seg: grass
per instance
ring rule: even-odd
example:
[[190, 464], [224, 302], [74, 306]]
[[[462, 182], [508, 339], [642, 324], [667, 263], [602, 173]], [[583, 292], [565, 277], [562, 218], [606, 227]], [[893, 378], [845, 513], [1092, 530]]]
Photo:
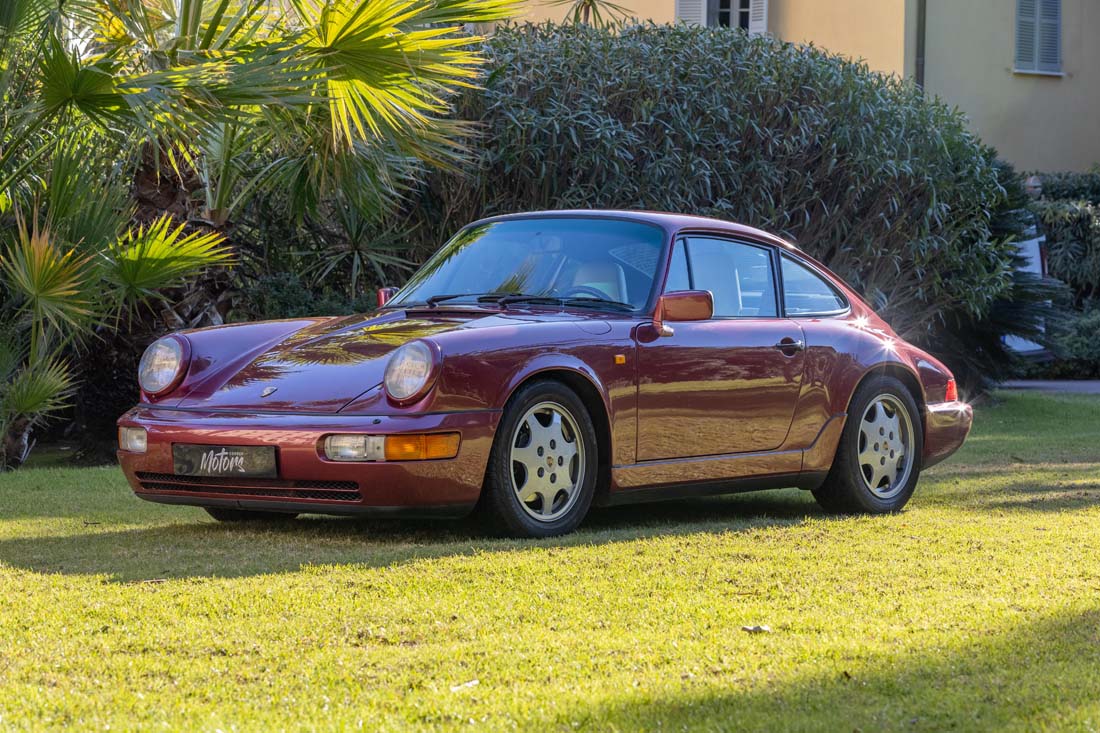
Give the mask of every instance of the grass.
[[[394, 523], [312, 517], [259, 529], [216, 525], [198, 510], [155, 506], [134, 499], [116, 469], [37, 469], [0, 476], [0, 728], [310, 729], [739, 730], [1097, 730], [1100, 721], [1100, 399], [1003, 393], [999, 404], [978, 410], [975, 433], [962, 453], [926, 474], [909, 509], [896, 517], [832, 519], [819, 513], [808, 494], [790, 491], [599, 511], [573, 536], [554, 541], [518, 542], [485, 539], [463, 524]], [[769, 625], [770, 634], [742, 631], [754, 625]]]

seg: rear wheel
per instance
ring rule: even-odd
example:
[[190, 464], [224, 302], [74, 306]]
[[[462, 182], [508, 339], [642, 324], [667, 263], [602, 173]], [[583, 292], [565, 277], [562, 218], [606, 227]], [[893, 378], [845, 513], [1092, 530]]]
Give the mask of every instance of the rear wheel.
[[221, 507], [204, 507], [205, 511], [213, 518], [220, 522], [268, 521], [289, 520], [297, 517], [297, 513], [283, 513], [232, 509]]
[[919, 477], [921, 458], [923, 454], [923, 432], [916, 403], [909, 391], [898, 379], [882, 376], [872, 378], [861, 385], [852, 399], [848, 417], [833, 465], [824, 484], [813, 492], [820, 505], [830, 512], [879, 514], [900, 511], [912, 495]]
[[547, 537], [571, 532], [586, 515], [592, 501], [598, 461], [594, 426], [584, 405], [572, 390], [557, 381], [538, 381], [522, 387], [510, 400], [496, 434], [483, 489], [482, 512], [496, 530], [516, 537]]

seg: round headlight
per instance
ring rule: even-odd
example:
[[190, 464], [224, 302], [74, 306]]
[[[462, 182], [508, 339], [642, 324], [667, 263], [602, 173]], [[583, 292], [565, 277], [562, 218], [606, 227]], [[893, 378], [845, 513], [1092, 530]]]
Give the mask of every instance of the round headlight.
[[175, 386], [185, 366], [184, 345], [180, 339], [171, 336], [162, 338], [151, 344], [142, 356], [139, 366], [139, 383], [143, 391], [151, 395], [158, 395]]
[[389, 396], [399, 402], [423, 395], [429, 387], [433, 375], [435, 360], [431, 349], [427, 343], [420, 341], [413, 341], [402, 346], [393, 353], [387, 365], [384, 378], [384, 387]]

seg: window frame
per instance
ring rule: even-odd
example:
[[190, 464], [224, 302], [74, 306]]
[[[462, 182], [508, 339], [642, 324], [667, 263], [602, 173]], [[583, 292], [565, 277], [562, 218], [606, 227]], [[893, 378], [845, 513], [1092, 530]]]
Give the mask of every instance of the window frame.
[[778, 270], [780, 263], [776, 246], [741, 238], [732, 237], [727, 234], [702, 230], [704, 231], [680, 231], [675, 237], [669, 252], [668, 266], [665, 275], [665, 283], [662, 287], [662, 294], [669, 292], [666, 287], [668, 275], [672, 268], [672, 262], [678, 245], [683, 244], [690, 289], [695, 289], [695, 279], [690, 251], [687, 245], [687, 239], [694, 238], [710, 239], [729, 244], [746, 246], [764, 251], [768, 256], [771, 272], [773, 296], [776, 315], [728, 316], [712, 315], [711, 320], [779, 320], [785, 318], [782, 300], [781, 277]]
[[[831, 277], [813, 263], [788, 251], [778, 253], [779, 264], [778, 269], [781, 288], [779, 293], [782, 313], [784, 318], [791, 319], [820, 318], [837, 318], [846, 316], [851, 313], [851, 301], [843, 291], [833, 283]], [[794, 263], [803, 267], [817, 276], [835, 293], [844, 304], [842, 308], [826, 311], [789, 313], [786, 306], [785, 297], [785, 291], [782, 274], [782, 259], [789, 259]]]
[[[1023, 0], [1017, 0], [1014, 15], [1014, 37], [1012, 74], [1031, 76], [1042, 76], [1060, 78], [1066, 76], [1064, 50], [1064, 5], [1062, 0], [1034, 0], [1034, 15], [1025, 20], [1033, 24], [1033, 54], [1029, 64], [1020, 64], [1020, 39], [1021, 23], [1026, 19], [1023, 10]], [[1042, 51], [1044, 3], [1053, 2], [1057, 3], [1057, 44], [1058, 60], [1055, 68], [1043, 68]]]

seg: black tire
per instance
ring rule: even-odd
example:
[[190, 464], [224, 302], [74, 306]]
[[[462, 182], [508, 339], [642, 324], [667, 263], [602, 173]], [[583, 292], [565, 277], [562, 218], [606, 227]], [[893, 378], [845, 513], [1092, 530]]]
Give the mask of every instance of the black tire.
[[[522, 386], [508, 401], [492, 447], [478, 512], [487, 529], [495, 533], [519, 538], [538, 538], [555, 536], [572, 532], [587, 515], [593, 499], [598, 472], [598, 447], [595, 430], [587, 408], [575, 393], [562, 383], [551, 380], [541, 380]], [[577, 430], [574, 441], [583, 443], [583, 461], [579, 462], [577, 470], [580, 480], [575, 482], [575, 498], [570, 507], [552, 521], [536, 520], [525, 508], [513, 486], [514, 474], [512, 444], [521, 422], [528, 412], [542, 403], [553, 403], [565, 409], [576, 424]]]
[[[923, 424], [916, 401], [905, 385], [895, 378], [887, 376], [876, 376], [868, 379], [858, 387], [851, 401], [846, 422], [832, 467], [822, 486], [812, 491], [816, 501], [828, 512], [842, 514], [882, 514], [900, 511], [911, 498], [919, 478], [923, 448]], [[872, 491], [864, 477], [872, 470], [863, 468], [859, 457], [863, 417], [871, 404], [883, 397], [893, 398], [893, 402], [907, 410], [912, 431], [907, 452], [913, 462], [908, 474], [900, 486], [893, 489], [897, 493], [885, 499]]]
[[220, 522], [274, 521], [295, 519], [298, 515], [294, 513], [285, 513], [243, 510], [220, 507], [204, 507], [204, 509], [211, 517]]

